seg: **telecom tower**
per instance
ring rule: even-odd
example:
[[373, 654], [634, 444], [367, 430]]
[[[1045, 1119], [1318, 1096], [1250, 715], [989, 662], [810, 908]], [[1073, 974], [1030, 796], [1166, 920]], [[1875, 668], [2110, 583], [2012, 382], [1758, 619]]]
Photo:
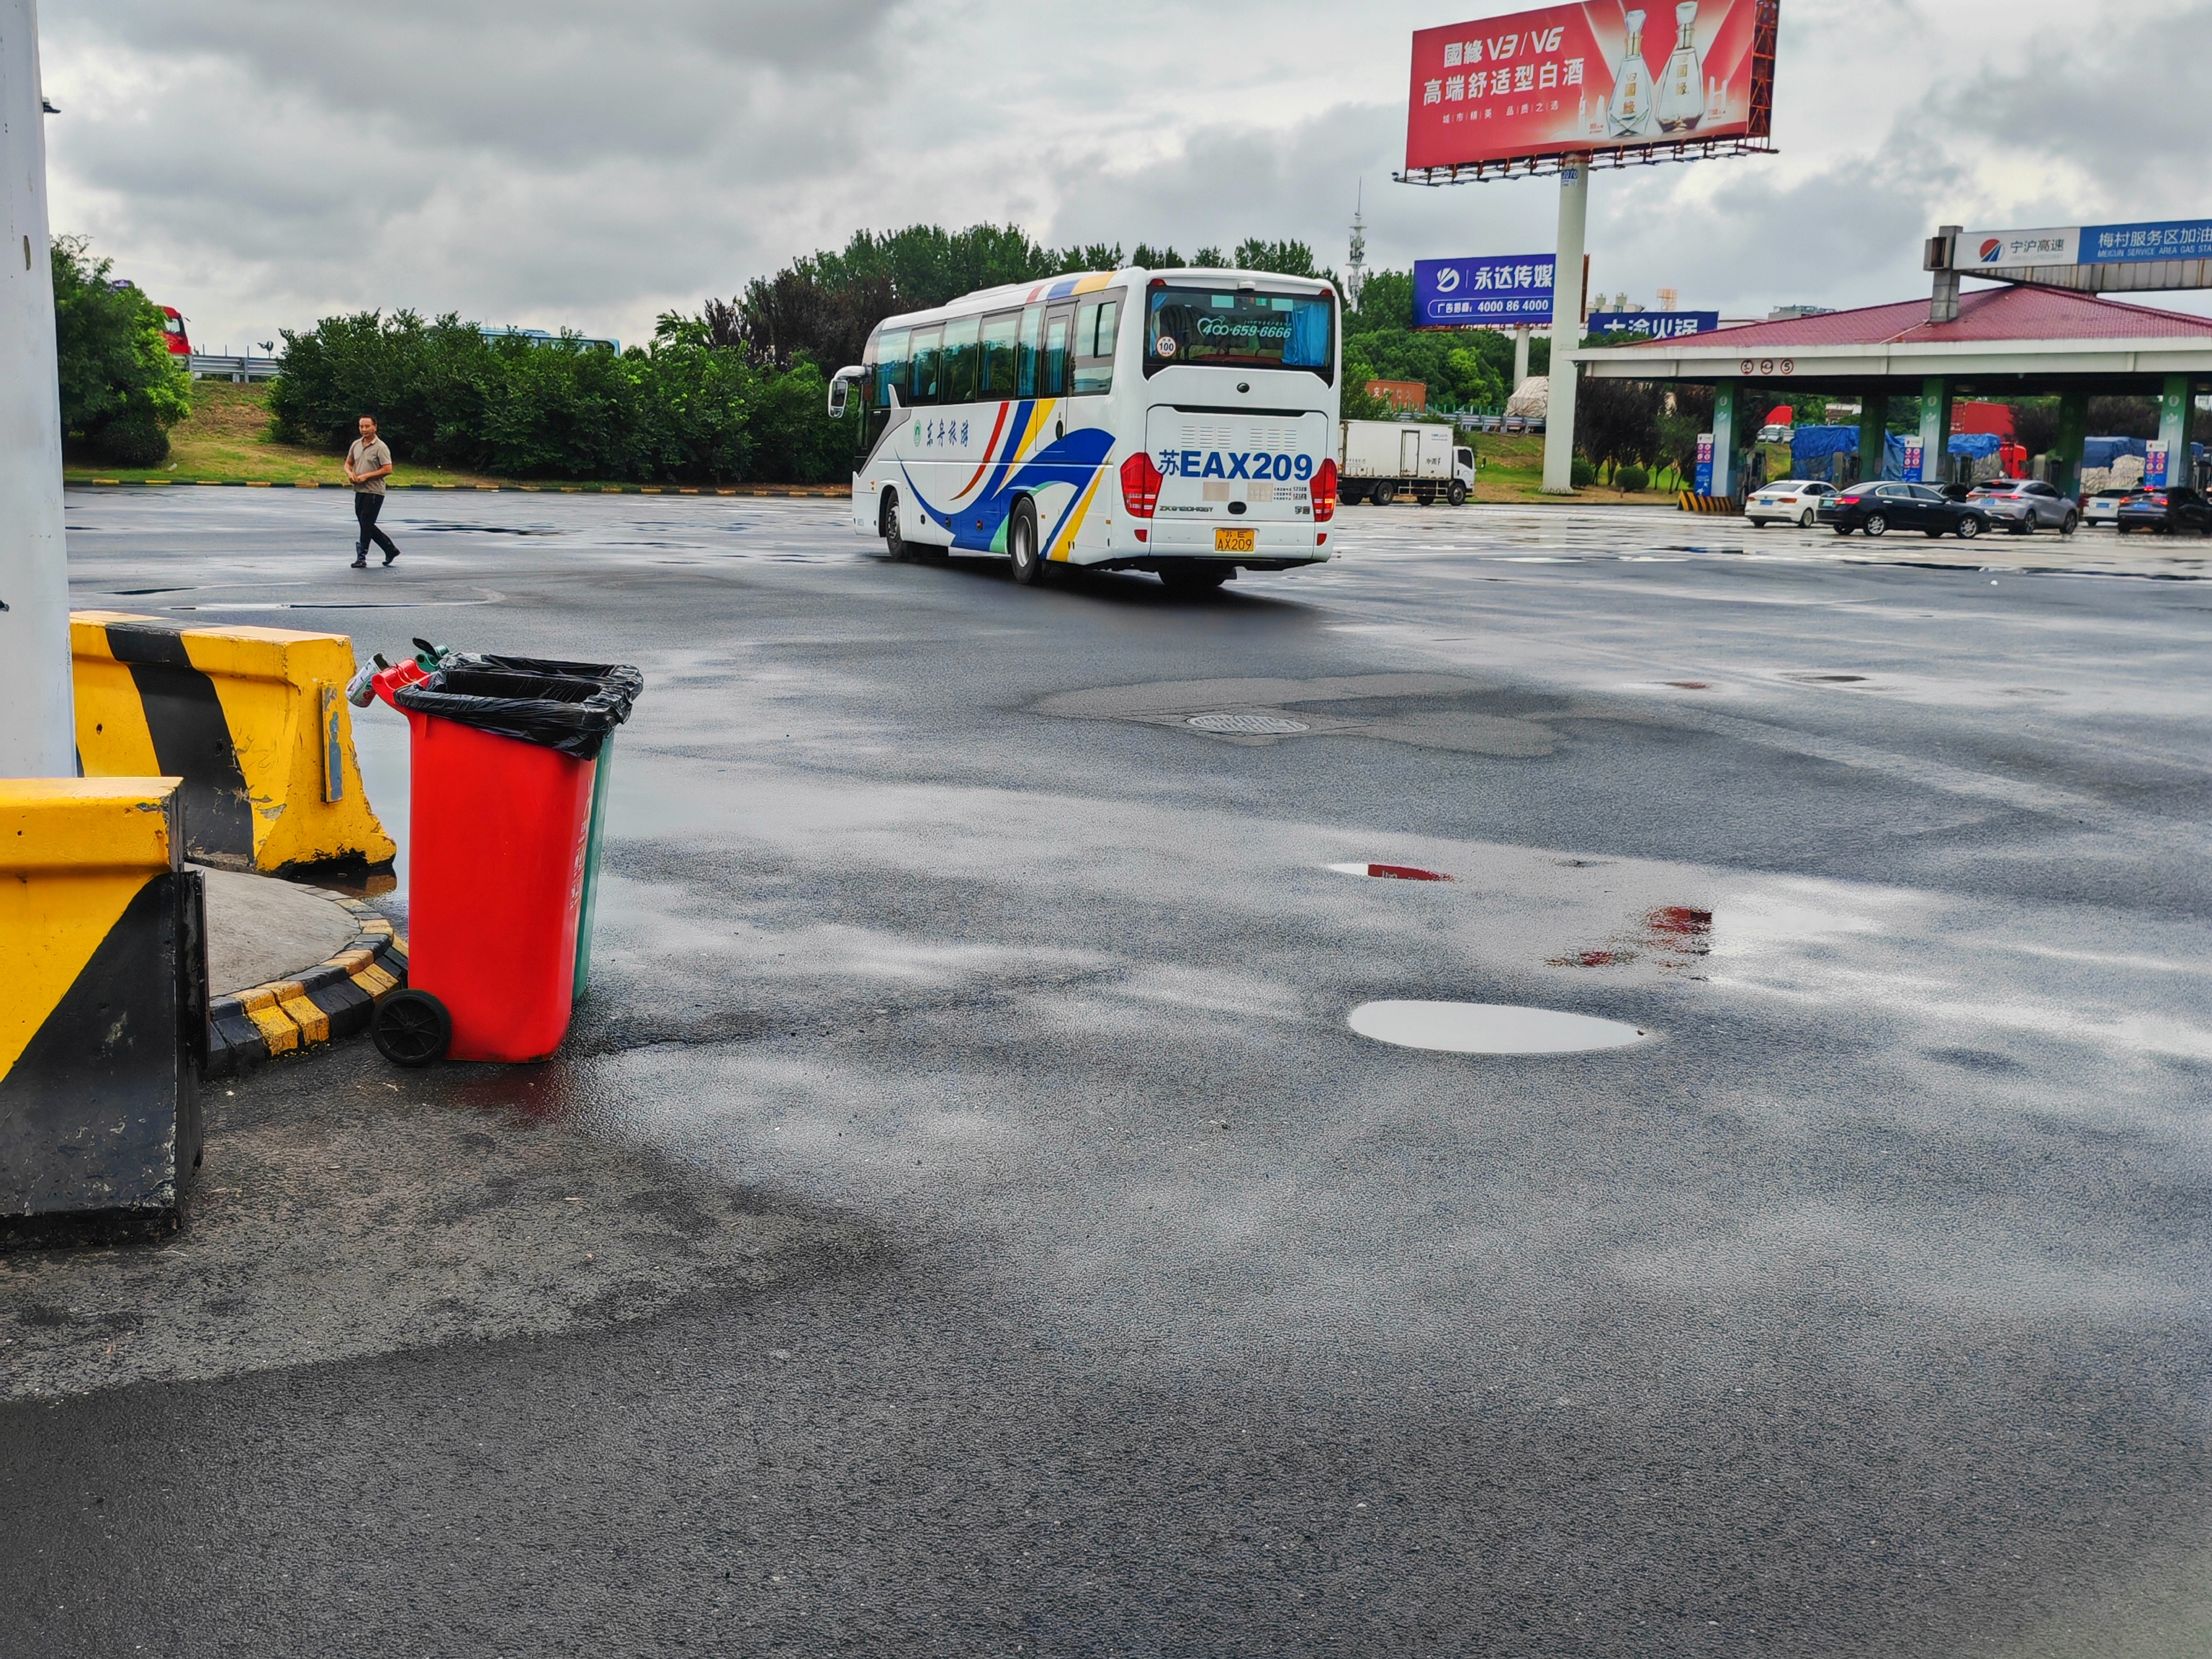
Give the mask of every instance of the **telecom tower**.
[[1364, 191], [1364, 180], [1359, 192], [1356, 194], [1355, 215], [1352, 222], [1347, 270], [1344, 283], [1346, 296], [1352, 309], [1358, 310], [1365, 277], [1364, 220], [1361, 210]]

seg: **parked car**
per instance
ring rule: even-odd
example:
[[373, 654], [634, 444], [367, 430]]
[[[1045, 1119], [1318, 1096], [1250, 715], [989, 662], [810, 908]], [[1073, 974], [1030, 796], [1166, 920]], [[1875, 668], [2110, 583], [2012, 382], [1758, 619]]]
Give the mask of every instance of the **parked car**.
[[1918, 530], [1932, 538], [1951, 532], [1966, 539], [1976, 537], [1990, 529], [1990, 517], [1976, 501], [1953, 500], [1932, 485], [1899, 482], [1881, 482], [1855, 485], [1841, 492], [1820, 517], [1843, 536], [1859, 529], [1870, 537], [1880, 537], [1892, 529]]
[[1757, 526], [1780, 520], [1809, 526], [1820, 518], [1821, 506], [1836, 493], [1834, 485], [1820, 481], [1783, 480], [1761, 487], [1747, 499], [1744, 511], [1746, 518]]
[[1787, 444], [1793, 441], [1794, 427], [1785, 424], [1770, 423], [1760, 428], [1755, 441], [1760, 444], [1779, 443]]
[[2124, 501], [2140, 492], [2136, 487], [2115, 487], [2100, 490], [2081, 500], [2083, 523], [2093, 526], [2114, 526], [2117, 522], [2118, 507]]
[[2144, 489], [2130, 496], [2119, 505], [2117, 523], [2121, 534], [2137, 530], [2172, 532], [2191, 530], [2201, 535], [2212, 536], [2212, 505], [2197, 490], [2178, 487]]
[[2080, 523], [2079, 508], [2047, 482], [2000, 477], [1974, 486], [1969, 497], [1990, 514], [1993, 525], [2017, 535], [2032, 534], [2039, 526], [2055, 526], [2063, 534], [2071, 534]]

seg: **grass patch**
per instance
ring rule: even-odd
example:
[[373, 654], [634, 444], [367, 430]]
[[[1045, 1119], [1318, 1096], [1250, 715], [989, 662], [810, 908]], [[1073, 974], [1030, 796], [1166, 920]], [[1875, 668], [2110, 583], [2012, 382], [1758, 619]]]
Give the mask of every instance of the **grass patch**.
[[1472, 438], [1479, 464], [1476, 485], [1470, 499], [1479, 502], [1522, 504], [1559, 504], [1569, 499], [1580, 503], [1628, 503], [1674, 506], [1677, 496], [1673, 489], [1623, 492], [1601, 483], [1583, 488], [1573, 498], [1545, 495], [1540, 492], [1545, 440], [1541, 434], [1479, 434]]
[[[343, 452], [329, 453], [310, 447], [276, 443], [269, 434], [268, 384], [203, 380], [193, 383], [191, 414], [171, 430], [171, 462], [156, 469], [118, 469], [74, 453], [65, 456], [64, 482], [82, 483], [101, 478], [137, 483], [153, 478], [177, 483], [246, 481], [291, 483], [310, 480], [343, 486]], [[412, 465], [396, 457], [392, 484], [411, 483], [470, 484], [501, 482], [485, 476], [441, 468]]]

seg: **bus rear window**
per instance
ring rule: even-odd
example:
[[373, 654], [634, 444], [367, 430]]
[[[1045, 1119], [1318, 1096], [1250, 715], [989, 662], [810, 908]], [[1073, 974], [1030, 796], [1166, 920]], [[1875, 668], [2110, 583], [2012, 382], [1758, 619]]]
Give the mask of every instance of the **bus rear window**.
[[1186, 288], [1161, 285], [1148, 293], [1146, 374], [1174, 365], [1304, 369], [1317, 374], [1325, 382], [1333, 378], [1333, 306], [1329, 297], [1264, 294], [1224, 287]]

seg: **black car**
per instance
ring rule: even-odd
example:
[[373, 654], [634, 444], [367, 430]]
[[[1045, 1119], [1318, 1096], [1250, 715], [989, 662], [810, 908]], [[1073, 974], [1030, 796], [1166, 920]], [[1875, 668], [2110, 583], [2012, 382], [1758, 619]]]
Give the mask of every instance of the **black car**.
[[1973, 501], [1952, 499], [1938, 488], [1923, 483], [1885, 482], [1861, 483], [1846, 489], [1820, 515], [1842, 536], [1858, 529], [1874, 538], [1893, 530], [1918, 530], [1932, 538], [1950, 532], [1966, 539], [1985, 532], [1991, 526], [1990, 515]]
[[2173, 532], [2190, 531], [2212, 537], [2212, 503], [2194, 489], [2177, 487], [2146, 489], [2122, 500], [2117, 513], [2117, 526], [2122, 534], [2138, 529]]

